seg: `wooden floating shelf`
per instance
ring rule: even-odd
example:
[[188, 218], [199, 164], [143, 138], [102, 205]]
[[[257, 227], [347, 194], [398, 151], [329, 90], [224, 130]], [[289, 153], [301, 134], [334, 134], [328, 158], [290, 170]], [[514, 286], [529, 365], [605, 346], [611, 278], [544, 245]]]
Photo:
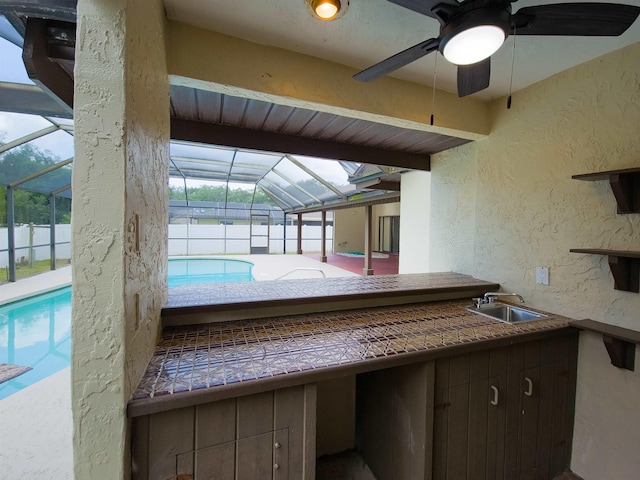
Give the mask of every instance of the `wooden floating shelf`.
[[640, 213], [640, 167], [633, 168], [578, 175], [573, 175], [572, 178], [577, 180], [592, 181], [608, 180], [616, 200], [619, 214]]
[[573, 253], [578, 253], [608, 256], [608, 261], [614, 280], [614, 288], [618, 290], [640, 293], [640, 252], [630, 251], [621, 251], [602, 249], [569, 249]]
[[636, 345], [640, 345], [640, 332], [588, 319], [583, 320], [571, 321], [568, 323], [574, 327], [579, 329], [602, 334], [604, 344], [610, 357], [612, 364], [617, 367], [634, 371]]

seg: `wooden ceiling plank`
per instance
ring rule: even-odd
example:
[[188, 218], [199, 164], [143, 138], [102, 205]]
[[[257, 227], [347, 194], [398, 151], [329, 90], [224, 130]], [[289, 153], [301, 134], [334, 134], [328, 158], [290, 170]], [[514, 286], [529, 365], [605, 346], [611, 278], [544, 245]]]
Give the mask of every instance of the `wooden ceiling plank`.
[[246, 128], [261, 129], [264, 122], [271, 109], [272, 104], [265, 102], [249, 99], [247, 106], [247, 116], [244, 122], [241, 126]]

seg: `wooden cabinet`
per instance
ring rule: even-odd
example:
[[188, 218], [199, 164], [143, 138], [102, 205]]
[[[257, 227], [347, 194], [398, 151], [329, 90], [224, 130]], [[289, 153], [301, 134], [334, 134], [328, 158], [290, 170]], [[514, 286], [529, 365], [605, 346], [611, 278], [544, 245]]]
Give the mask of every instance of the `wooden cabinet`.
[[[500, 397], [500, 391], [504, 395], [507, 384], [507, 357], [505, 348], [496, 350], [442, 359], [436, 362], [436, 375], [434, 413], [434, 432], [433, 479], [463, 478], [486, 478], [497, 479], [503, 477], [505, 453], [504, 440], [506, 433], [506, 408], [505, 399]], [[480, 476], [473, 472], [483, 472]]]
[[132, 463], [134, 479], [166, 479], [187, 480], [210, 479], [221, 480], [314, 479], [315, 472], [315, 385], [306, 385], [213, 402], [135, 418], [133, 422]]
[[[565, 330], [542, 339], [478, 351], [478, 344], [460, 345], [455, 355], [365, 373], [321, 383], [323, 404], [316, 414], [317, 385], [311, 384], [223, 400], [134, 418], [132, 425], [132, 468], [134, 480], [191, 480], [204, 479], [227, 480], [311, 480], [315, 478], [316, 453], [335, 453], [341, 448], [352, 449], [352, 443], [378, 480], [551, 480], [568, 468], [570, 461], [574, 406], [578, 335]], [[323, 422], [318, 431], [320, 450], [316, 452], [316, 417]]]
[[433, 446], [433, 480], [462, 479], [549, 480], [560, 474], [569, 466], [572, 433], [577, 351], [577, 335], [560, 335], [549, 339], [437, 360], [435, 370]]

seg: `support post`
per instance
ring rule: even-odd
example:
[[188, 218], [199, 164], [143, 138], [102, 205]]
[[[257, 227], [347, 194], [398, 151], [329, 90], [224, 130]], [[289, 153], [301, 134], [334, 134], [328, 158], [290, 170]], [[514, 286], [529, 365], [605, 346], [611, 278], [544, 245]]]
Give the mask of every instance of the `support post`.
[[8, 251], [9, 282], [16, 282], [16, 266], [15, 243], [15, 223], [14, 200], [14, 190], [10, 185], [6, 187], [6, 198], [7, 220]]
[[321, 213], [321, 262], [327, 263], [326, 244], [326, 211], [323, 210]]
[[41, 18], [27, 17], [23, 50], [23, 60], [29, 78], [45, 91], [51, 94], [52, 99], [56, 101], [59, 105], [70, 113], [73, 113], [74, 81], [58, 63], [50, 61], [48, 57], [47, 30], [49, 26], [48, 21]]
[[283, 254], [286, 254], [286, 250], [287, 232], [287, 213], [283, 211]]
[[297, 254], [302, 254], [302, 215], [300, 212], [297, 216]]
[[34, 234], [35, 226], [33, 222], [29, 222], [29, 244], [28, 263], [29, 267], [32, 267], [35, 261], [34, 238]]
[[56, 224], [56, 202], [55, 195], [51, 194], [49, 198], [50, 227], [50, 270], [56, 270], [56, 234], [55, 230]]
[[72, 313], [71, 398], [74, 432], [73, 436], [74, 478], [128, 480], [138, 474], [131, 464], [131, 421], [126, 414], [127, 406], [152, 356], [161, 331], [161, 307], [167, 301], [168, 237], [169, 118], [170, 112], [169, 79], [165, 47], [169, 32], [162, 0], [78, 0], [75, 64], [74, 152], [72, 214]]
[[363, 276], [373, 275], [374, 271], [372, 267], [372, 223], [373, 209], [372, 205], [367, 205], [365, 208], [365, 244]]

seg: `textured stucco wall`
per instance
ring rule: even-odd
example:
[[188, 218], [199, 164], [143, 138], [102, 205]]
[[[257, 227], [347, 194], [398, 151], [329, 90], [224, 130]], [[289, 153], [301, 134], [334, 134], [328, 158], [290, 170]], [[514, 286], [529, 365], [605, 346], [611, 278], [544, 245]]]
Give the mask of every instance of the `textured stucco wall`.
[[[640, 166], [640, 44], [636, 44], [560, 74], [515, 94], [512, 108], [507, 110], [504, 98], [492, 104], [493, 130], [488, 138], [432, 157], [431, 270], [456, 270], [499, 283], [507, 290], [521, 293], [531, 305], [575, 318], [588, 318], [640, 330], [640, 294], [614, 290], [606, 257], [572, 254], [568, 249], [582, 247], [636, 250], [640, 249], [640, 214], [616, 215], [615, 201], [607, 182], [583, 182], [571, 179], [570, 175]], [[640, 383], [637, 374], [623, 374], [611, 365], [603, 351], [584, 336], [581, 340], [572, 469], [587, 480], [606, 478], [631, 479], [640, 471], [638, 435], [620, 427], [620, 419], [625, 418], [639, 430]], [[550, 286], [535, 284], [535, 266], [550, 266]], [[598, 451], [589, 456], [588, 447], [595, 445]], [[614, 443], [606, 440], [615, 437], [620, 440]], [[600, 371], [596, 381], [591, 374]]]
[[477, 168], [476, 153], [479, 142], [452, 149], [432, 157], [431, 194], [430, 206], [431, 224], [429, 235], [429, 272], [452, 271], [473, 275], [476, 214], [476, 188]]
[[161, 1], [123, 0], [118, 1], [80, 0], [78, 4], [78, 31], [75, 74], [75, 155], [73, 175], [73, 269], [72, 388], [74, 431], [75, 478], [129, 478], [130, 472], [128, 461], [126, 404], [150, 357], [158, 337], [160, 309], [166, 299], [167, 239], [166, 231], [169, 121], [168, 83], [164, 44], [164, 9]]
[[[363, 252], [365, 240], [365, 208], [359, 207], [351, 209], [343, 209], [334, 211], [334, 237], [333, 244], [334, 252]], [[372, 249], [376, 251], [379, 247], [379, 216], [389, 216], [400, 215], [400, 202], [378, 205], [374, 205], [372, 211]]]
[[337, 210], [334, 213], [334, 239], [333, 252], [364, 252], [365, 226], [365, 210], [362, 206], [358, 208]]
[[[610, 360], [600, 335], [586, 332], [581, 334], [578, 360], [581, 370], [577, 388], [576, 430], [574, 436], [572, 468], [586, 480], [609, 479], [633, 480], [638, 478], [640, 461], [637, 457], [640, 450], [640, 416], [638, 412], [640, 401], [639, 385], [640, 381], [640, 373], [637, 360], [635, 372], [616, 368], [610, 365]], [[636, 359], [640, 358], [640, 348], [636, 347]]]
[[400, 224], [399, 267], [399, 273], [424, 273], [429, 271], [429, 255], [430, 221], [429, 217], [430, 205], [429, 199], [431, 190], [431, 173], [423, 171], [414, 171], [401, 174], [401, 181]]

